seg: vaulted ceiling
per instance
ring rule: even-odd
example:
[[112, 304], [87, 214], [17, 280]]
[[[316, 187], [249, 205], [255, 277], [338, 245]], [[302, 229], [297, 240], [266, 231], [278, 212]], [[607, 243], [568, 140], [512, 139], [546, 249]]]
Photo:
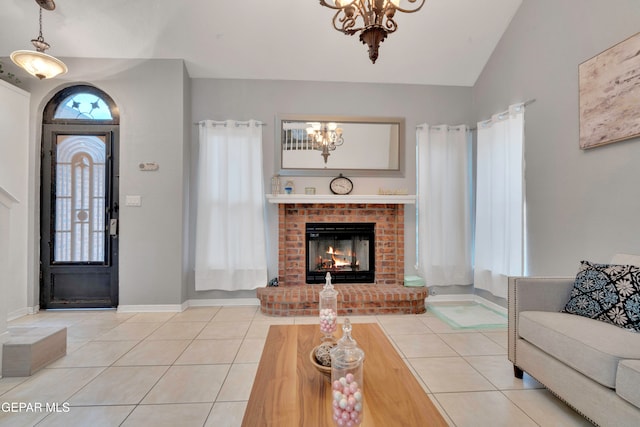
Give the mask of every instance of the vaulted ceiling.
[[[68, 57], [107, 58], [183, 58], [191, 78], [237, 78], [426, 84], [464, 86], [473, 85], [523, 0], [427, 0], [422, 10], [413, 14], [397, 13], [398, 30], [381, 43], [379, 60], [373, 65], [369, 60], [366, 46], [360, 43], [357, 36], [347, 36], [334, 30], [331, 23], [333, 12], [315, 0], [55, 0], [56, 10], [43, 12], [43, 37], [52, 46], [48, 53], [63, 59]], [[0, 57], [6, 57], [16, 49], [34, 49], [29, 41], [38, 35], [38, 6], [33, 0], [4, 0], [0, 12]]]

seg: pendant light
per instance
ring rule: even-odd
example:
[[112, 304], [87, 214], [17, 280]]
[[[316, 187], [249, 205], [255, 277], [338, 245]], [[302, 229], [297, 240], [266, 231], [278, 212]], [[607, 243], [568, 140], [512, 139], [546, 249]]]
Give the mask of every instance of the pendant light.
[[31, 41], [36, 50], [18, 50], [11, 53], [10, 58], [17, 65], [25, 70], [30, 74], [40, 79], [45, 79], [52, 78], [67, 73], [68, 69], [66, 65], [58, 59], [45, 53], [45, 51], [51, 47], [44, 39], [42, 33], [42, 9], [55, 10], [55, 3], [51, 0], [36, 0], [39, 6], [39, 36]]

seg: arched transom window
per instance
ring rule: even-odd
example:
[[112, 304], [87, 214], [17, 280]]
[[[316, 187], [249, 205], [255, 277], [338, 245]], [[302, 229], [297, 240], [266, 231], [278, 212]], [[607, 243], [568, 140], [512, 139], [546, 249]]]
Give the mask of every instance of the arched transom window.
[[83, 92], [71, 94], [60, 103], [54, 113], [54, 119], [74, 119], [97, 120], [112, 120], [111, 111], [103, 99], [94, 94]]
[[43, 115], [44, 123], [64, 123], [68, 124], [77, 123], [83, 123], [118, 124], [119, 120], [119, 115], [117, 107], [111, 98], [106, 94], [95, 87], [84, 85], [79, 85], [67, 88], [59, 92], [46, 107]]

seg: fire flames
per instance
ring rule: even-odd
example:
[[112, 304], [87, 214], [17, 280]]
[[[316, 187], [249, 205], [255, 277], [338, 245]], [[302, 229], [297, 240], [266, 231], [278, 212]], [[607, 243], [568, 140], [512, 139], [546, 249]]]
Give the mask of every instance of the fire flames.
[[325, 259], [321, 256], [318, 257], [318, 269], [325, 270], [359, 270], [359, 262], [356, 257], [356, 253], [351, 251], [342, 251], [335, 249], [331, 246], [329, 246], [326, 252], [329, 257]]

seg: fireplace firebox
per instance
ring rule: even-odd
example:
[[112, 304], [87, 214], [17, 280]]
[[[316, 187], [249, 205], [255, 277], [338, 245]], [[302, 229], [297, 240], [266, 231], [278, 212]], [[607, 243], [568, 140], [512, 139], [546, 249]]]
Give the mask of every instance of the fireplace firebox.
[[325, 283], [326, 273], [330, 271], [333, 283], [375, 283], [375, 223], [306, 223], [306, 284]]

